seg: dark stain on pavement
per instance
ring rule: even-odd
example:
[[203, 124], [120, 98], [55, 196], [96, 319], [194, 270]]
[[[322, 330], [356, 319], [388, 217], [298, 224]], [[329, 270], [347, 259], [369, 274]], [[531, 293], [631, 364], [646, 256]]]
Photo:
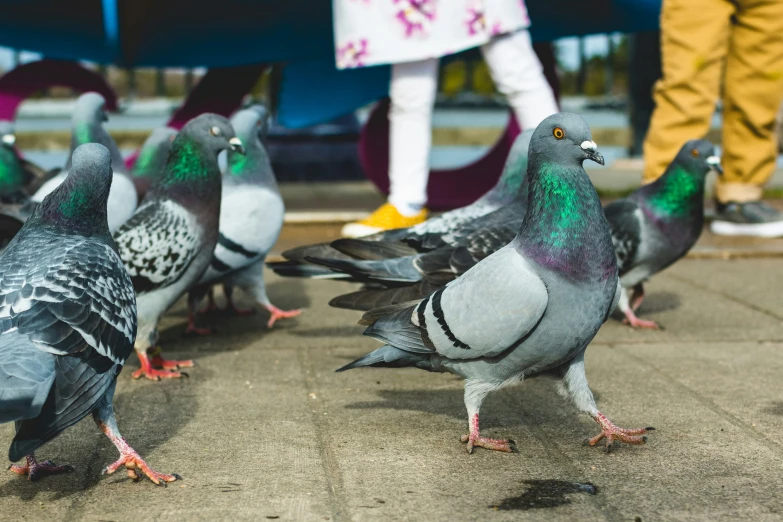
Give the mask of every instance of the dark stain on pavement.
[[500, 504], [488, 506], [497, 510], [526, 510], [556, 507], [572, 503], [567, 494], [578, 493], [585, 493], [591, 495], [597, 495], [598, 487], [590, 483], [583, 483], [548, 479], [543, 480], [527, 480], [523, 482], [529, 486], [520, 496], [504, 499]]
[[768, 407], [764, 408], [763, 412], [769, 414], [783, 416], [783, 401], [773, 401]]

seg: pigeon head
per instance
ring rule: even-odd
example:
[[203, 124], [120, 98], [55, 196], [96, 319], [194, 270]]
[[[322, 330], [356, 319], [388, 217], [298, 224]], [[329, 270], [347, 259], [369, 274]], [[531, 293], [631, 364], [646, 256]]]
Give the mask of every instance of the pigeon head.
[[270, 126], [271, 115], [265, 106], [259, 104], [255, 104], [245, 109], [237, 112], [231, 119], [231, 123], [236, 131], [238, 137], [245, 143], [245, 139], [249, 140], [251, 136], [256, 136], [262, 141], [266, 139]]
[[190, 120], [179, 132], [173, 143], [173, 147], [177, 148], [179, 144], [186, 142], [195, 143], [206, 153], [211, 153], [216, 158], [218, 153], [224, 150], [231, 150], [243, 154], [244, 148], [242, 141], [236, 137], [236, 133], [229, 120], [216, 114], [206, 113]]
[[713, 144], [706, 140], [701, 139], [687, 141], [680, 150], [674, 160], [672, 166], [682, 168], [690, 173], [705, 176], [713, 169], [720, 174], [724, 173], [720, 164], [720, 158], [716, 154], [715, 148]]
[[535, 130], [531, 139], [530, 148], [530, 158], [545, 154], [547, 161], [569, 165], [577, 163], [581, 165], [584, 160], [591, 160], [604, 166], [604, 158], [597, 150], [597, 145], [592, 140], [592, 136], [588, 125], [581, 116], [570, 113], [558, 113], [548, 117], [541, 122]]
[[88, 92], [83, 94], [77, 99], [72, 118], [72, 122], [77, 140], [81, 143], [86, 143], [94, 140], [89, 131], [89, 127], [99, 126], [104, 122], [108, 121], [108, 113], [106, 109], [106, 102], [102, 95], [95, 92]]
[[667, 219], [672, 218], [695, 217], [699, 219], [703, 216], [703, 204], [706, 176], [713, 169], [721, 174], [720, 159], [715, 154], [714, 146], [708, 141], [704, 140], [692, 140], [685, 143], [661, 177], [654, 182], [643, 187], [637, 192], [638, 196], [652, 212], [660, 218]]
[[107, 202], [112, 180], [111, 156], [107, 148], [98, 143], [89, 143], [77, 147], [72, 156], [72, 164], [68, 176], [60, 186], [45, 198], [28, 221], [28, 224], [36, 223], [54, 226], [65, 232], [83, 235], [109, 235], [107, 216]]
[[172, 143], [177, 134], [175, 129], [168, 127], [161, 127], [155, 129], [145, 141], [133, 166], [131, 171], [132, 177], [158, 177], [162, 172], [168, 158]]

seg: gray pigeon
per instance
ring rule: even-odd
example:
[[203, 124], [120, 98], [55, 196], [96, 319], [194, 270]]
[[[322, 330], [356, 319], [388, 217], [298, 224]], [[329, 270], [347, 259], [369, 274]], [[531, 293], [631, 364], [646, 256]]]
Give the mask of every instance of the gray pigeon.
[[33, 452], [91, 413], [95, 421], [120, 452], [120, 459], [106, 468], [103, 473], [111, 473], [124, 466], [132, 479], [140, 478], [139, 471], [158, 485], [173, 481], [180, 477], [154, 472], [125, 440], [118, 429], [113, 408], [116, 379], [131, 352], [136, 332], [136, 303], [131, 281], [118, 254], [107, 225], [107, 201], [112, 180], [109, 151], [101, 144], [85, 144], [74, 151], [68, 177], [37, 208], [0, 258], [0, 423], [15, 421], [16, 433], [9, 451], [9, 459], [13, 462], [26, 457], [26, 462], [9, 468], [14, 472], [35, 480], [46, 475], [72, 471], [71, 466], [58, 466], [49, 461], [39, 462]]
[[138, 202], [138, 198], [134, 184], [128, 176], [126, 167], [117, 145], [102, 124], [108, 120], [108, 114], [105, 107], [105, 100], [99, 93], [89, 92], [80, 96], [77, 101], [72, 118], [72, 134], [71, 153], [62, 171], [44, 184], [35, 193], [31, 199], [35, 203], [39, 203], [58, 186], [64, 181], [70, 169], [73, 151], [79, 146], [86, 143], [99, 143], [105, 146], [111, 153], [113, 176], [113, 180], [108, 202], [108, 221], [110, 231], [114, 232], [135, 212]]
[[[213, 114], [204, 114], [189, 121], [175, 137], [164, 173], [153, 185], [137, 211], [115, 234], [121, 258], [130, 275], [137, 295], [139, 332], [134, 346], [141, 362], [141, 368], [132, 374], [133, 378], [145, 377], [152, 380], [182, 377], [181, 373], [173, 370], [194, 365], [191, 361], [168, 361], [163, 359], [157, 346], [158, 336], [157, 325], [164, 312], [199, 279], [207, 268], [218, 240], [218, 221], [220, 213], [221, 177], [216, 156], [227, 148], [241, 153], [244, 147], [226, 118]], [[192, 315], [189, 319], [189, 328], [193, 328], [195, 319]]]
[[246, 148], [244, 156], [230, 151], [227, 157], [227, 167], [224, 174], [220, 219], [220, 233], [210, 266], [199, 281], [200, 288], [192, 290], [189, 302], [191, 313], [195, 315], [198, 302], [211, 286], [223, 282], [230, 309], [239, 314], [253, 313], [237, 309], [232, 300], [234, 287], [239, 287], [271, 314], [266, 326], [272, 327], [278, 319], [295, 317], [300, 314], [300, 310], [285, 311], [274, 306], [267, 296], [263, 275], [265, 258], [276, 242], [283, 225], [285, 209], [268, 155], [260, 139], [267, 134], [269, 113], [263, 106], [257, 105], [236, 113], [230, 121]]
[[168, 127], [160, 127], [153, 130], [142, 146], [136, 159], [131, 168], [130, 175], [137, 191], [139, 199], [143, 199], [153, 182], [162, 175], [171, 149], [171, 144], [177, 133], [175, 129]]
[[[654, 321], [642, 320], [635, 315], [644, 297], [643, 283], [650, 277], [685, 256], [700, 236], [703, 226], [705, 181], [707, 175], [712, 169], [722, 173], [720, 162], [712, 144], [705, 140], [691, 140], [684, 145], [662, 176], [652, 183], [642, 187], [627, 197], [611, 203], [605, 209], [617, 255], [618, 268], [622, 290], [619, 307], [625, 316], [625, 322], [635, 328], [660, 328]], [[633, 293], [630, 299], [627, 291], [630, 287]]]
[[[269, 263], [269, 267], [281, 276], [333, 279], [349, 279], [349, 275], [308, 263], [306, 257], [349, 261], [358, 259], [376, 260], [413, 255], [447, 245], [456, 246], [458, 239], [466, 234], [472, 221], [497, 210], [512, 202], [522, 186], [527, 167], [528, 149], [533, 130], [526, 130], [516, 140], [510, 151], [500, 178], [493, 188], [471, 205], [447, 212], [410, 228], [391, 230], [364, 237], [360, 240], [344, 239], [329, 243], [298, 247], [282, 253], [286, 261]], [[361, 243], [366, 244], [361, 253], [350, 247]]]
[[601, 433], [589, 441], [593, 446], [605, 438], [609, 448], [614, 440], [642, 445], [650, 428], [627, 430], [617, 427], [598, 411], [585, 376], [584, 352], [620, 296], [616, 261], [609, 230], [597, 195], [581, 164], [586, 158], [604, 164], [584, 120], [575, 114], [561, 113], [546, 118], [536, 129], [531, 140], [528, 172], [529, 196], [528, 211], [514, 241], [482, 261], [459, 278], [422, 301], [391, 306], [366, 313], [361, 322], [370, 326], [364, 333], [387, 344], [337, 371], [366, 366], [395, 367], [411, 366], [435, 372], [450, 372], [465, 378], [465, 396], [470, 432], [461, 438], [470, 453], [477, 446], [500, 451], [512, 451], [512, 441], [481, 438], [479, 430], [479, 408], [490, 392], [532, 376], [545, 375], [559, 378], [579, 410], [589, 414], [601, 427]]

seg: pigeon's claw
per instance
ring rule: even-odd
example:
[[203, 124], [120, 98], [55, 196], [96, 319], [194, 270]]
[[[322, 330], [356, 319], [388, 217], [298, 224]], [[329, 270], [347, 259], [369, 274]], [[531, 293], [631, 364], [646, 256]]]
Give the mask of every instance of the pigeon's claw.
[[[194, 364], [192, 360], [180, 361], [168, 361], [162, 358], [160, 354], [160, 348], [155, 348], [152, 359], [147, 352], [137, 352], [141, 365], [140, 369], [132, 373], [132, 379], [138, 379], [144, 377], [150, 380], [156, 381], [175, 378], [188, 377], [186, 373], [174, 371], [170, 371], [182, 367], [192, 367]], [[164, 368], [162, 369], [153, 368], [155, 366]]]
[[622, 324], [628, 324], [633, 328], [656, 329], [661, 330], [662, 328], [659, 324], [653, 321], [639, 319], [635, 314], [632, 308], [628, 308], [630, 309], [623, 311], [625, 317]]
[[494, 439], [480, 436], [479, 423], [479, 417], [477, 412], [470, 420], [469, 427], [470, 434], [461, 436], [461, 442], [467, 443], [467, 452], [472, 455], [474, 447], [482, 447], [486, 449], [505, 452], [514, 452], [515, 441], [508, 439]]
[[515, 441], [508, 439], [495, 439], [479, 436], [476, 432], [476, 434], [461, 435], [461, 442], [467, 443], [466, 449], [469, 454], [473, 454], [474, 447], [480, 447], [491, 450], [506, 452], [513, 452], [515, 448]]
[[8, 469], [13, 472], [20, 475], [26, 475], [29, 481], [35, 481], [46, 476], [73, 472], [74, 468], [69, 465], [59, 466], [49, 460], [42, 462], [38, 462], [33, 454], [26, 456], [26, 463], [11, 465]]
[[154, 471], [142, 458], [137, 452], [128, 446], [121, 454], [120, 458], [116, 461], [103, 469], [102, 474], [112, 474], [122, 467], [125, 467], [128, 475], [132, 480], [137, 481], [141, 479], [140, 473], [148, 478], [157, 485], [164, 486], [168, 483], [177, 480], [181, 480], [180, 476], [176, 474], [165, 474]]
[[633, 287], [633, 291], [632, 295], [630, 299], [630, 306], [632, 311], [635, 312], [639, 309], [644, 299], [645, 295], [643, 284], [639, 283]]
[[655, 429], [651, 427], [632, 429], [626, 429], [620, 428], [614, 424], [602, 414], [599, 411], [594, 418], [601, 428], [601, 433], [586, 442], [591, 446], [596, 446], [602, 439], [606, 439], [606, 452], [610, 451], [615, 440], [624, 443], [636, 445], [646, 444], [647, 440], [646, 434]]
[[300, 315], [302, 311], [301, 309], [285, 311], [278, 308], [271, 304], [264, 307], [270, 312], [270, 317], [267, 323], [267, 328], [272, 328], [277, 320], [282, 319], [286, 319], [296, 317]]

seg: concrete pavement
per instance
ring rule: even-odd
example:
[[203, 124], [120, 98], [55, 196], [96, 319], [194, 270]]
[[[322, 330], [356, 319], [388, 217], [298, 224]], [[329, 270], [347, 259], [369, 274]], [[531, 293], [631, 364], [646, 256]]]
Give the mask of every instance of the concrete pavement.
[[[597, 427], [557, 394], [551, 381], [535, 379], [492, 395], [481, 410], [485, 435], [515, 438], [520, 453], [506, 455], [480, 449], [468, 456], [458, 438], [467, 429], [461, 383], [456, 377], [413, 370], [363, 369], [336, 375], [333, 370], [379, 344], [362, 336], [357, 313], [328, 308], [327, 299], [350, 286], [345, 283], [268, 278], [271, 299], [280, 307], [307, 307], [303, 315], [266, 331], [265, 316], [209, 319], [220, 331], [210, 338], [184, 338], [185, 310], [181, 302], [164, 320], [162, 342], [168, 357], [197, 359], [188, 380], [157, 383], [130, 380], [130, 372], [139, 366], [134, 356], [120, 377], [116, 401], [120, 428], [131, 444], [159, 471], [180, 473], [185, 480], [160, 489], [146, 482], [134, 483], [120, 474], [102, 478], [100, 469], [117, 458], [113, 447], [88, 418], [43, 448], [40, 457], [76, 466], [77, 472], [32, 483], [10, 473], [0, 473], [0, 518], [34, 520], [586, 520], [783, 520], [783, 357], [783, 312], [780, 280], [782, 259], [685, 260], [651, 282], [641, 314], [666, 326], [662, 332], [632, 331], [613, 320], [605, 325], [587, 352], [587, 375], [602, 412], [623, 427], [656, 426], [645, 447], [618, 447], [610, 454], [581, 444]], [[0, 441], [10, 442], [12, 427], [0, 426]], [[596, 485], [597, 494], [589, 494], [573, 483]]]

